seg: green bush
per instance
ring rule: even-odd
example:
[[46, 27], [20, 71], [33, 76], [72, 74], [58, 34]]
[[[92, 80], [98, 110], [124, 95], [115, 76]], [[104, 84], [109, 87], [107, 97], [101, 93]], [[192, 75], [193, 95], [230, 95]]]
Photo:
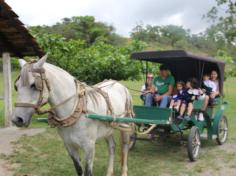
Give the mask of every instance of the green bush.
[[141, 42], [134, 41], [128, 45], [124, 47], [115, 47], [110, 44], [105, 43], [106, 38], [100, 37], [90, 46], [88, 48], [84, 41], [80, 40], [67, 40], [59, 35], [51, 34], [44, 34], [39, 36], [36, 35], [37, 40], [42, 48], [49, 54], [48, 62], [56, 65], [66, 70], [79, 79], [79, 80], [87, 82], [91, 84], [101, 81], [105, 79], [125, 80], [130, 79], [140, 79], [140, 74], [141, 66], [139, 62], [132, 61], [130, 58], [130, 54], [135, 51], [140, 51], [146, 46], [145, 43]]

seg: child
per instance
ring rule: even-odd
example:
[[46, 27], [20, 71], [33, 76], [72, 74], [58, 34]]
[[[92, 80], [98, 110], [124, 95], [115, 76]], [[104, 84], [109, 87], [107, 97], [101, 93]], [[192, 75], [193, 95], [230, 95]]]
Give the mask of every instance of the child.
[[215, 92], [217, 92], [217, 87], [215, 83], [211, 80], [210, 81], [210, 76], [207, 74], [206, 73], [203, 77], [203, 82], [202, 89], [205, 94], [204, 108], [203, 106], [202, 111], [205, 111], [206, 110], [209, 103], [210, 101], [210, 103], [214, 102], [215, 96], [216, 95]]
[[211, 79], [210, 81], [210, 76], [207, 74], [206, 73], [203, 77], [203, 87], [202, 85], [203, 91], [207, 94], [205, 95], [212, 96], [210, 95], [214, 92], [216, 92], [216, 88], [217, 88], [215, 84]]
[[[193, 78], [186, 82], [186, 89], [183, 93], [183, 98], [180, 110], [180, 115], [176, 118], [181, 119], [186, 118], [184, 119], [189, 120], [193, 109], [193, 101], [197, 99], [197, 98], [201, 93], [200, 89], [199, 88], [198, 81], [194, 78]], [[183, 116], [185, 112], [185, 111], [187, 107], [187, 114], [184, 118]]]
[[179, 111], [179, 110], [183, 96], [183, 95], [185, 84], [183, 81], [178, 81], [176, 85], [177, 90], [177, 94], [173, 96], [171, 101], [170, 104], [169, 108], [175, 108], [178, 113]]

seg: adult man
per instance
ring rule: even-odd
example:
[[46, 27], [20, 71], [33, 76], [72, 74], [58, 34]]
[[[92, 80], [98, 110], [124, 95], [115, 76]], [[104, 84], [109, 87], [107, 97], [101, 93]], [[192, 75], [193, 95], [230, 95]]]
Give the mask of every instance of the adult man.
[[175, 83], [174, 77], [170, 75], [169, 68], [165, 65], [161, 65], [160, 68], [160, 75], [156, 77], [155, 78], [153, 81], [153, 85], [155, 86], [157, 90], [157, 94], [153, 95], [149, 94], [146, 96], [145, 105], [146, 106], [152, 106], [153, 102], [153, 98], [158, 105], [159, 103], [161, 108], [166, 108], [171, 98], [171, 94], [172, 95]]

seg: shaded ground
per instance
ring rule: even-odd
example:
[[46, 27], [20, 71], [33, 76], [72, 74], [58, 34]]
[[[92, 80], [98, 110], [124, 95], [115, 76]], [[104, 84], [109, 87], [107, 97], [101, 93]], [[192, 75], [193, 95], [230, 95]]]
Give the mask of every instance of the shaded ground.
[[2, 158], [11, 154], [13, 150], [13, 143], [17, 141], [22, 136], [32, 136], [41, 133], [45, 131], [45, 129], [19, 129], [15, 127], [11, 127], [13, 128], [8, 128], [0, 129], [0, 155], [3, 157], [0, 157], [0, 171], [0, 176], [12, 176], [14, 168], [18, 166], [16, 164], [14, 165], [10, 164], [3, 159], [1, 159]]

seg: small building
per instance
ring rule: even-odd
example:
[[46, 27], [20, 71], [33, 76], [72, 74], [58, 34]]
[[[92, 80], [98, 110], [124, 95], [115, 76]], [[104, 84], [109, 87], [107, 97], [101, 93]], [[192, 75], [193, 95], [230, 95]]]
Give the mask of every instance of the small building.
[[11, 60], [10, 56], [20, 58], [27, 56], [37, 56], [41, 57], [44, 53], [37, 43], [33, 36], [29, 32], [23, 23], [20, 21], [18, 16], [4, 0], [0, 0], [0, 57], [2, 56], [3, 65], [4, 85], [4, 109], [5, 123], [5, 127], [11, 126], [12, 104], [12, 99], [11, 68]]

